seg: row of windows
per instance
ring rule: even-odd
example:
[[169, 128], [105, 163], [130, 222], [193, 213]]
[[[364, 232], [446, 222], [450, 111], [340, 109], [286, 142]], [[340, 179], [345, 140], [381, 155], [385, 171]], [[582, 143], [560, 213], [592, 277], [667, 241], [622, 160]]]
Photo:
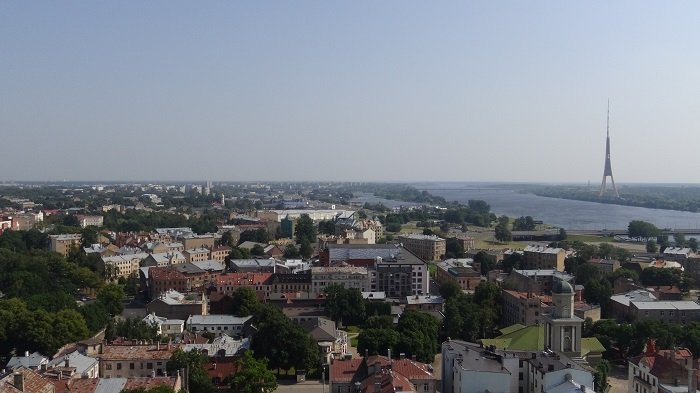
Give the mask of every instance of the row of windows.
[[[112, 363], [106, 363], [105, 365], [105, 369], [108, 370], [112, 370]], [[146, 362], [146, 369], [153, 369], [153, 364], [152, 362], [148, 362], [147, 364]], [[116, 363], [116, 370], [121, 370], [122, 368], [122, 364], [123, 363], [120, 362]], [[129, 362], [129, 369], [134, 371], [135, 367], [135, 363], [131, 362], [130, 364]], [[144, 369], [144, 363], [140, 363], [140, 369]], [[158, 366], [162, 366], [162, 362], [157, 362], [156, 365]]]

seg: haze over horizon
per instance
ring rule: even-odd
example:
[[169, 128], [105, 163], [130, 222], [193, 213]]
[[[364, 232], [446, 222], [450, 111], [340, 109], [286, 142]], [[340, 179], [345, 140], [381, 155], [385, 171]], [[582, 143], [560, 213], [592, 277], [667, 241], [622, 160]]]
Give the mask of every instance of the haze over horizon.
[[642, 3], [632, 1], [571, 3], [467, 2], [434, 3], [406, 2], [255, 2], [203, 3], [154, 1], [146, 3], [0, 2], [0, 140], [4, 146], [0, 180], [176, 180], [181, 179], [246, 180], [568, 182], [599, 184], [603, 175], [607, 99], [611, 100], [610, 118], [612, 169], [617, 183], [696, 183], [700, 158], [691, 148], [700, 145], [698, 100], [700, 84], [697, 18], [700, 2]]

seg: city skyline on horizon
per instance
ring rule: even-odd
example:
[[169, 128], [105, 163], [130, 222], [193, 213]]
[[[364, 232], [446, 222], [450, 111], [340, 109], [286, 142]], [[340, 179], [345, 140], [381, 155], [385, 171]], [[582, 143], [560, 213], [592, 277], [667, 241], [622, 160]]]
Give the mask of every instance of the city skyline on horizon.
[[54, 179], [121, 179], [125, 181], [199, 179], [404, 182], [441, 181], [538, 183], [598, 182], [605, 151], [605, 100], [611, 100], [610, 134], [617, 184], [692, 184], [700, 159], [684, 146], [700, 145], [700, 114], [695, 110], [700, 79], [693, 65], [700, 63], [700, 53], [693, 50], [700, 37], [692, 16], [700, 10], [700, 4], [671, 4], [661, 7], [629, 1], [578, 4], [501, 2], [428, 4], [387, 2], [369, 5], [339, 3], [262, 4], [251, 2], [198, 6], [182, 2], [156, 2], [133, 7], [117, 3], [83, 5], [42, 3], [0, 3], [0, 51], [7, 54], [0, 63], [0, 134], [5, 147], [0, 180], [50, 181]]

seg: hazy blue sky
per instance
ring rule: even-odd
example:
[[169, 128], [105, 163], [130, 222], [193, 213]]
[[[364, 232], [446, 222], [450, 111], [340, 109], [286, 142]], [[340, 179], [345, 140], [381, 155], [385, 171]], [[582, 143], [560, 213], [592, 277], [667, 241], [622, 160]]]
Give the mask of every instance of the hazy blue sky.
[[601, 181], [604, 161], [606, 101], [611, 98], [612, 169], [618, 182], [699, 182], [700, 112], [700, 1], [601, 1], [430, 2], [426, 1], [290, 1], [250, 2], [148, 1], [74, 2], [0, 1], [0, 180], [79, 179], [83, 180], [200, 179], [227, 180], [314, 180]]

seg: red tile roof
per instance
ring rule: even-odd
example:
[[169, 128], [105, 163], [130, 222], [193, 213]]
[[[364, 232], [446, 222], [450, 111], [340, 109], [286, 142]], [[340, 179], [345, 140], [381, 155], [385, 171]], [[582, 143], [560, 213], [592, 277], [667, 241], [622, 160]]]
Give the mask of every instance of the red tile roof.
[[360, 377], [356, 377], [363, 363], [363, 359], [359, 358], [354, 359], [346, 360], [338, 360], [334, 361], [330, 368], [330, 373], [329, 377], [331, 381], [336, 382], [352, 382]]
[[[44, 378], [33, 370], [21, 367], [10, 374], [0, 381], [0, 393], [52, 393], [55, 391], [54, 386], [49, 380]], [[21, 373], [23, 377], [23, 389], [18, 389], [20, 388], [14, 384], [15, 373]]]

